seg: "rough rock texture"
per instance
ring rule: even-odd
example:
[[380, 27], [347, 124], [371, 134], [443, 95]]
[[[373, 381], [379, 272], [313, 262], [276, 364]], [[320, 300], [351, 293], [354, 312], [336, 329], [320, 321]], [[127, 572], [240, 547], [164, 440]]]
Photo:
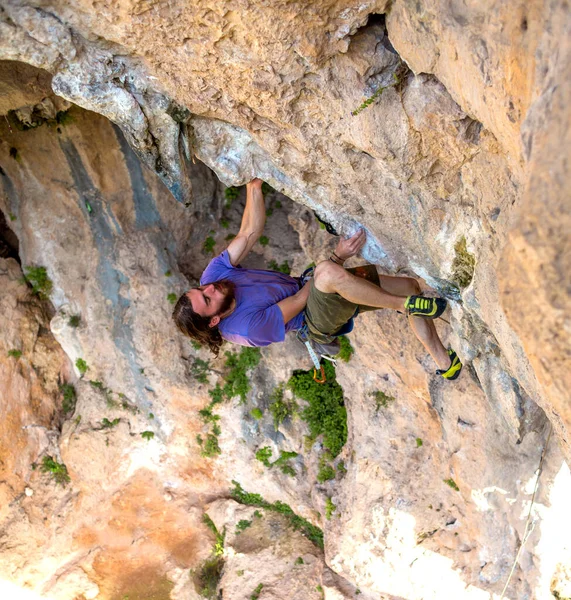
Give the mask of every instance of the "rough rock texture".
[[[15, 110], [0, 126], [1, 210], [18, 238], [23, 265], [45, 265], [54, 284], [51, 330], [70, 360], [85, 359], [89, 370], [78, 386], [78, 406], [63, 426], [58, 448], [72, 478], [71, 488], [58, 488], [43, 475], [33, 496], [17, 496], [4, 520], [3, 539], [19, 540], [18, 550], [3, 547], [3, 578], [56, 598], [194, 598], [198, 592], [187, 568], [200, 569], [213, 543], [201, 521], [205, 503], [227, 496], [232, 478], [270, 502], [285, 501], [298, 513], [325, 528], [325, 566], [318, 550], [306, 577], [309, 586], [318, 578], [326, 598], [398, 598], [487, 597], [500, 593], [521, 541], [537, 468], [550, 421], [554, 429], [533, 517], [536, 524], [509, 591], [513, 598], [548, 598], [550, 586], [564, 597], [570, 555], [564, 497], [568, 491], [569, 425], [568, 246], [569, 50], [568, 5], [564, 2], [361, 2], [322, 2], [121, 3], [5, 2], [2, 7], [0, 57], [46, 69], [48, 74], [4, 63], [1, 111]], [[348, 473], [321, 485], [314, 482], [323, 450], [319, 440], [309, 449], [304, 446], [305, 423], [287, 420], [276, 433], [268, 413], [258, 422], [248, 412], [254, 405], [266, 410], [272, 388], [308, 359], [293, 340], [267, 351], [254, 374], [247, 407], [231, 402], [220, 407], [220, 459], [202, 459], [194, 436], [206, 432], [196, 413], [224, 371], [223, 359], [212, 364], [207, 383], [196, 384], [196, 359], [208, 357], [179, 340], [170, 323], [168, 297], [198, 277], [209, 258], [202, 245], [211, 234], [219, 250], [239, 219], [239, 203], [225, 209], [221, 184], [192, 158], [199, 157], [227, 184], [241, 184], [256, 174], [301, 204], [314, 209], [345, 234], [365, 225], [370, 238], [363, 255], [387, 271], [414, 274], [451, 300], [451, 327], [441, 331], [468, 366], [454, 388], [433, 380], [431, 364], [399, 317], [382, 313], [364, 316], [354, 336], [358, 360], [337, 369], [347, 397], [349, 440], [342, 453]], [[325, 258], [331, 243], [307, 211], [273, 194], [284, 206], [269, 221], [269, 247], [256, 247], [255, 265], [288, 258], [298, 273], [310, 261]], [[293, 575], [280, 578], [252, 541], [252, 556], [236, 559], [255, 562], [272, 583], [259, 598], [289, 597]], [[299, 453], [292, 478], [254, 460], [255, 450], [265, 446]], [[249, 598], [255, 586], [243, 587], [231, 565], [241, 551], [230, 538], [221, 586]], [[69, 106], [44, 88], [49, 76], [56, 96], [107, 116], [123, 130], [73, 107], [61, 123], [56, 114]], [[225, 500], [218, 523], [233, 527], [242, 510]], [[21, 490], [38, 476], [23, 466], [6, 489]], [[292, 543], [276, 516], [274, 558]], [[168, 186], [179, 205], [137, 159], [129, 144]], [[372, 393], [380, 390], [396, 399], [377, 409]], [[47, 442], [30, 439], [30, 457], [45, 451]], [[18, 337], [11, 319], [5, 328], [8, 346]], [[377, 92], [376, 102], [355, 114], [362, 101]], [[337, 507], [330, 520], [324, 518], [327, 498]], [[46, 427], [54, 408], [33, 419]], [[71, 315], [80, 315], [80, 327], [70, 326]], [[272, 540], [267, 530], [252, 533]]]

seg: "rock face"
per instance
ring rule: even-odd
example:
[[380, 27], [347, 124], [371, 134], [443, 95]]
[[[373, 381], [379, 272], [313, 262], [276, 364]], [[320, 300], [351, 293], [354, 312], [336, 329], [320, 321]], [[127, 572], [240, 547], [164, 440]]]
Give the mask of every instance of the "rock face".
[[[569, 560], [569, 516], [559, 514], [568, 485], [569, 426], [568, 252], [564, 242], [569, 223], [567, 195], [569, 135], [569, 22], [566, 3], [327, 2], [265, 3], [120, 4], [3, 3], [0, 52], [2, 63], [1, 208], [25, 266], [44, 266], [53, 284], [51, 333], [24, 324], [17, 298], [29, 297], [13, 258], [4, 260], [5, 352], [22, 348], [23, 356], [2, 358], [6, 436], [13, 436], [20, 451], [3, 449], [3, 540], [18, 540], [18, 547], [2, 545], [2, 578], [52, 598], [198, 598], [214, 540], [202, 520], [205, 511], [227, 536], [220, 590], [238, 600], [259, 592], [260, 599], [304, 597], [349, 598], [488, 598], [502, 590], [522, 538], [538, 466], [550, 425], [553, 430], [533, 515], [535, 526], [508, 592], [514, 598], [549, 598], [550, 587], [563, 597]], [[197, 416], [228, 369], [224, 357], [204, 368], [207, 353], [180, 340], [171, 325], [169, 298], [197, 279], [210, 257], [209, 246], [219, 251], [239, 225], [241, 197], [228, 207], [221, 184], [195, 157], [210, 166], [224, 183], [238, 185], [258, 175], [299, 205], [276, 193], [267, 197], [269, 245], [257, 247], [252, 265], [287, 262], [298, 274], [309, 262], [327, 258], [332, 242], [303, 204], [347, 234], [364, 225], [370, 237], [363, 256], [389, 273], [414, 274], [451, 301], [451, 324], [440, 331], [467, 364], [461, 380], [453, 387], [434, 380], [432, 366], [398, 315], [379, 313], [362, 316], [354, 335], [355, 359], [337, 369], [347, 408], [348, 441], [334, 463], [334, 479], [315, 483], [326, 453], [321, 438], [305, 446], [306, 422], [289, 418], [275, 429], [267, 410], [273, 388], [308, 360], [294, 340], [266, 350], [252, 377], [246, 405], [225, 402], [220, 408], [219, 459], [203, 458], [195, 438], [211, 431]], [[285, 502], [300, 516], [325, 528], [324, 554], [267, 506], [240, 535], [233, 533], [239, 520], [252, 520], [253, 510], [227, 498], [232, 479], [270, 503]], [[62, 488], [28, 465], [48, 454], [67, 466], [72, 484]], [[261, 448], [299, 453], [290, 465], [295, 475], [262, 465], [253, 455]], [[62, 415], [59, 383], [74, 382], [78, 397], [74, 411]], [[264, 413], [258, 421], [249, 412], [255, 406]]]

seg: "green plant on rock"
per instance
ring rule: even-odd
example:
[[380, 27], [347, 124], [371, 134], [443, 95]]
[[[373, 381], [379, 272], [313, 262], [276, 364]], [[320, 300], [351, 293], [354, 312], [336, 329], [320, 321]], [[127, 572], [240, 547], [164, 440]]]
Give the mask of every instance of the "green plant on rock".
[[275, 191], [268, 183], [264, 182], [263, 181], [261, 190], [264, 195], [271, 193]]
[[221, 454], [221, 449], [218, 442], [218, 436], [213, 433], [208, 433], [206, 439], [203, 444], [201, 444], [202, 447], [201, 456], [208, 458], [213, 458], [216, 456]]
[[41, 471], [45, 473], [49, 473], [57, 484], [65, 486], [71, 481], [65, 464], [59, 463], [50, 456], [48, 455], [43, 457], [41, 468]]
[[458, 486], [455, 481], [451, 478], [447, 479], [443, 479], [444, 483], [454, 490], [459, 492], [460, 490]]
[[208, 236], [204, 242], [203, 245], [203, 249], [205, 253], [214, 253], [215, 246], [216, 244], [215, 240], [212, 236]]
[[302, 557], [300, 555], [296, 560], [294, 564], [299, 565], [304, 564], [304, 561]]
[[12, 349], [7, 352], [9, 357], [14, 357], [12, 358], [19, 359], [22, 355], [22, 351], [18, 349]]
[[209, 516], [205, 513], [203, 516], [203, 521], [208, 528], [215, 534], [215, 540], [211, 557], [205, 561], [193, 576], [195, 588], [202, 597], [210, 600], [214, 600], [217, 596], [217, 588], [221, 578], [224, 565], [224, 558], [223, 560], [225, 532], [220, 533]]
[[107, 429], [115, 427], [120, 421], [120, 419], [116, 418], [111, 421], [107, 418], [103, 418], [101, 422], [102, 423], [102, 427], [103, 429]]
[[174, 305], [177, 301], [177, 296], [176, 294], [171, 292], [171, 293], [168, 294], [167, 297], [168, 302]]
[[255, 456], [257, 460], [258, 460], [267, 467], [271, 467], [270, 459], [272, 456], [272, 452], [271, 447], [268, 446], [261, 448], [256, 452]]
[[171, 270], [167, 270], [166, 272], [165, 270], [164, 276], [166, 277], [170, 277], [172, 276], [172, 272]]
[[259, 598], [259, 596], [264, 586], [262, 582], [261, 584], [260, 582], [251, 595], [250, 598], [250, 600], [258, 600]]
[[10, 221], [16, 221], [17, 219], [16, 215], [12, 214], [14, 213], [9, 213], [9, 217]]
[[269, 243], [269, 239], [267, 236], [263, 235], [259, 238], [259, 241], [260, 245], [265, 246], [267, 246]]
[[59, 389], [63, 396], [62, 409], [65, 415], [72, 413], [75, 409], [77, 399], [75, 387], [71, 384], [66, 383], [61, 385], [60, 385]]
[[248, 372], [252, 370], [259, 364], [261, 357], [259, 348], [243, 347], [239, 354], [229, 352], [225, 352], [227, 359], [224, 366], [229, 369], [224, 378], [225, 382], [222, 391], [225, 398], [230, 399], [239, 395], [242, 403], [246, 403], [246, 396], [251, 388], [249, 379]]
[[269, 503], [260, 494], [246, 492], [242, 487], [239, 482], [233, 480], [234, 489], [230, 493], [232, 498], [238, 503], [250, 506], [254, 506], [268, 510], [285, 516], [294, 530], [298, 530], [319, 548], [324, 549], [323, 536], [323, 531], [305, 519], [296, 515], [290, 506], [280, 501]]
[[331, 480], [335, 478], [335, 469], [329, 464], [321, 464], [317, 476], [317, 480], [319, 483], [323, 483], [326, 481]]
[[29, 266], [25, 267], [24, 278], [32, 287], [32, 292], [44, 300], [48, 298], [52, 291], [53, 287], [53, 283], [48, 277], [46, 268], [41, 266], [37, 267]]
[[208, 374], [210, 370], [210, 361], [206, 360], [206, 361], [199, 358], [196, 358], [192, 365], [191, 370], [191, 374], [198, 382], [206, 384], [208, 383]]
[[80, 325], [81, 319], [80, 315], [71, 315], [68, 321], [68, 325], [71, 327], [76, 328]]
[[417, 437], [416, 440], [416, 445], [417, 447], [421, 447], [423, 445], [423, 441], [422, 439]]
[[335, 367], [332, 363], [327, 362], [323, 365], [327, 381], [323, 384], [316, 383], [313, 378], [313, 370], [308, 371], [296, 370], [288, 382], [288, 386], [298, 398], [305, 400], [309, 404], [301, 412], [302, 419], [306, 421], [309, 427], [311, 440], [315, 440], [318, 436], [323, 435], [324, 446], [330, 451], [333, 459], [339, 454], [347, 439], [347, 415], [344, 403], [343, 390], [336, 380]]
[[332, 501], [332, 499], [328, 497], [326, 500], [325, 505], [325, 515], [327, 520], [330, 520], [337, 507], [336, 506]]
[[225, 208], [230, 208], [231, 205], [234, 200], [238, 198], [239, 194], [239, 188], [238, 188], [234, 186], [229, 186], [231, 187], [227, 187], [224, 191], [225, 198], [226, 200], [225, 204]]
[[141, 437], [146, 440], [149, 441], [153, 439], [155, 434], [151, 431], [145, 431], [141, 433]]
[[272, 392], [270, 396], [270, 403], [268, 409], [273, 418], [274, 427], [276, 431], [280, 428], [279, 427], [286, 419], [291, 418], [298, 413], [299, 408], [296, 402], [292, 399], [286, 399], [284, 393], [284, 383], [280, 383]]
[[467, 287], [471, 282], [474, 274], [475, 266], [475, 256], [469, 252], [468, 253], [466, 239], [463, 235], [454, 247], [455, 255], [452, 265], [452, 280], [461, 288]]
[[81, 375], [83, 376], [89, 368], [85, 360], [81, 358], [78, 358], [75, 363], [75, 365]]
[[283, 273], [287, 275], [291, 274], [291, 268], [287, 260], [279, 264], [273, 258], [268, 264], [268, 269], [271, 270]]
[[248, 528], [252, 525], [252, 521], [250, 520], [241, 520], [236, 524], [236, 528], [235, 535], [237, 535], [241, 534], [244, 530]]
[[220, 220], [220, 224], [222, 228], [227, 229], [229, 228], [229, 224], [230, 224], [229, 220], [225, 218], [223, 218]]
[[249, 412], [254, 419], [259, 420], [263, 417], [263, 413], [261, 409], [256, 407]]
[[345, 362], [349, 362], [351, 358], [354, 353], [354, 349], [351, 344], [349, 339], [343, 335], [339, 337], [340, 345], [340, 349], [337, 357]]
[[376, 413], [382, 408], [388, 408], [389, 404], [395, 401], [395, 398], [384, 393], [383, 391], [378, 390], [371, 393], [375, 401], [376, 409]]

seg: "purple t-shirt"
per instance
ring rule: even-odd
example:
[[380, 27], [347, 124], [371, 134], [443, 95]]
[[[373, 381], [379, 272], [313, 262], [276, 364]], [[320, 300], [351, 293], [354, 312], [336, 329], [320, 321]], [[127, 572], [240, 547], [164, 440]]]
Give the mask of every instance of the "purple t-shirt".
[[222, 337], [231, 342], [246, 346], [266, 346], [274, 342], [284, 341], [286, 332], [300, 328], [303, 323], [303, 311], [284, 325], [283, 315], [277, 303], [299, 291], [298, 281], [288, 275], [273, 271], [254, 269], [247, 269], [231, 264], [227, 249], [208, 264], [200, 280], [200, 285], [205, 285], [224, 279], [232, 281], [235, 285], [236, 309], [228, 316], [221, 320], [218, 326]]

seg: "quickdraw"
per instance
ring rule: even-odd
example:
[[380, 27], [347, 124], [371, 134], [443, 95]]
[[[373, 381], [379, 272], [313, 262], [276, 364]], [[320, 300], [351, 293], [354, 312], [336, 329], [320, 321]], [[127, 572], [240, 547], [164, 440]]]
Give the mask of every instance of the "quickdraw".
[[320, 360], [313, 348], [310, 340], [308, 332], [307, 325], [304, 325], [298, 332], [298, 337], [305, 345], [311, 358], [314, 365], [314, 371], [313, 378], [315, 382], [322, 384], [326, 382], [326, 377], [324, 367], [320, 364]]

